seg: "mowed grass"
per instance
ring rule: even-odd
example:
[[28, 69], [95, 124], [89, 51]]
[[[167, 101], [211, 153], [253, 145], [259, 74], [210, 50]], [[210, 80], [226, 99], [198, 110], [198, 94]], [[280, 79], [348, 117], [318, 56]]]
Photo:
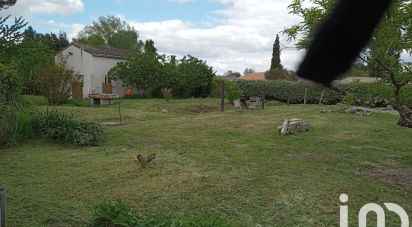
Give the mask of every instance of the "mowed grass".
[[[166, 104], [169, 114], [157, 111], [166, 107], [162, 100], [122, 100], [123, 126], [105, 127], [108, 136], [101, 147], [84, 148], [50, 143], [42, 138], [23, 142], [16, 146], [0, 151], [0, 185], [7, 189], [7, 226], [88, 226], [92, 217], [92, 208], [103, 200], [123, 200], [141, 213], [146, 215], [197, 216], [204, 214], [217, 214], [238, 226], [339, 226], [339, 195], [346, 192], [349, 196], [350, 226], [356, 226], [359, 209], [365, 204], [371, 202], [382, 204], [388, 202], [398, 203], [412, 216], [412, 190], [408, 184], [381, 177], [374, 173], [376, 168], [385, 168], [410, 170], [412, 166], [412, 130], [396, 126], [397, 116], [382, 114], [363, 116], [348, 114], [339, 111], [320, 113], [321, 110], [336, 110], [342, 107], [331, 106], [270, 104], [265, 110], [250, 111], [228, 108], [224, 114], [219, 112], [219, 99], [191, 99], [187, 100], [173, 100]], [[61, 111], [72, 114], [77, 118], [103, 122], [118, 122], [118, 104], [110, 107], [81, 107], [69, 106], [57, 107]], [[277, 129], [285, 118], [304, 118], [314, 127], [310, 132], [284, 137], [280, 136]], [[157, 153], [157, 159], [150, 168], [142, 169], [132, 160], [137, 153], [144, 154]], [[387, 226], [399, 226], [399, 220], [395, 214], [387, 212]], [[37, 99], [36, 104], [43, 104]]]

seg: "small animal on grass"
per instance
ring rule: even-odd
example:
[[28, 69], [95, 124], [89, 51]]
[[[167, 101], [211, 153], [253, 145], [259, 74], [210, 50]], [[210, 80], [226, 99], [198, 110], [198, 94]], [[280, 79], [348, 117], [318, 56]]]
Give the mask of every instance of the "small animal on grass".
[[154, 153], [152, 154], [151, 154], [146, 157], [142, 156], [144, 155], [139, 154], [136, 156], [134, 158], [135, 161], [140, 163], [141, 167], [144, 168], [151, 162], [156, 159], [156, 154]]

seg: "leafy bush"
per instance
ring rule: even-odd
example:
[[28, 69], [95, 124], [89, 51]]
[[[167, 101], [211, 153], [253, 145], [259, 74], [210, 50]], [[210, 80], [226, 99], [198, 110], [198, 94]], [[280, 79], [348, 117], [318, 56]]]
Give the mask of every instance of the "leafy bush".
[[61, 142], [65, 144], [66, 143], [74, 144], [82, 146], [95, 146], [99, 145], [102, 139], [103, 135], [103, 131], [102, 127], [98, 124], [93, 122], [86, 122], [73, 119], [72, 116], [67, 115], [56, 111], [48, 111], [44, 112], [36, 112], [32, 114], [32, 120], [33, 130], [36, 134], [43, 135], [52, 140]]
[[0, 105], [13, 105], [17, 104], [20, 100], [20, 94], [22, 87], [21, 83], [21, 79], [17, 76], [15, 72], [2, 64], [0, 64]]
[[243, 91], [236, 82], [222, 79], [220, 78], [216, 77], [213, 79], [212, 86], [212, 96], [216, 97], [220, 97], [221, 96], [221, 92], [222, 80], [224, 80], [225, 86], [226, 99], [227, 97], [231, 102], [237, 99], [239, 99], [242, 95], [243, 97]]
[[38, 82], [38, 87], [42, 95], [46, 97], [50, 105], [59, 105], [64, 103], [70, 96], [72, 91], [71, 86], [74, 83], [79, 81], [80, 76], [76, 74], [71, 70], [67, 68], [64, 62], [61, 64], [50, 64], [42, 70], [38, 79], [37, 84]]
[[211, 215], [188, 219], [189, 218], [185, 218], [175, 219], [162, 216], [155, 216], [149, 217], [138, 214], [137, 212], [129, 207], [124, 203], [120, 201], [105, 201], [95, 207], [93, 218], [93, 222], [92, 226], [101, 227], [99, 226], [114, 227], [126, 226], [131, 227], [149, 227], [153, 226], [160, 227], [168, 227], [172, 226], [179, 227], [222, 227], [231, 226], [226, 221], [221, 218]]
[[14, 143], [22, 138], [31, 137], [33, 133], [32, 132], [30, 117], [28, 110], [23, 106], [9, 106], [3, 105], [5, 106], [1, 106], [0, 123], [0, 148], [1, 148]]
[[211, 90], [212, 80], [215, 75], [212, 67], [208, 66], [206, 62], [192, 56], [185, 56], [178, 61], [174, 55], [168, 57], [151, 52], [144, 52], [134, 51], [129, 56], [127, 61], [120, 63], [109, 72], [109, 77], [114, 79], [118, 78], [122, 80], [129, 86], [144, 90], [146, 94], [161, 98], [162, 94], [161, 88], [172, 88], [174, 97], [206, 97], [210, 95]]
[[22, 136], [21, 133], [26, 133], [27, 123], [27, 112], [26, 112], [20, 95], [21, 87], [21, 80], [14, 71], [0, 63], [0, 148], [14, 142]]
[[323, 97], [322, 102], [325, 104], [335, 104], [339, 103], [342, 99], [341, 94], [336, 91], [311, 83], [307, 82], [295, 82], [283, 80], [274, 80], [272, 81], [237, 81], [237, 83], [244, 92], [244, 96], [245, 95], [249, 97], [254, 96], [264, 96], [268, 99], [275, 100], [287, 103], [294, 104], [299, 104], [304, 103], [305, 91], [307, 88], [307, 103], [318, 103], [323, 93]]
[[[344, 99], [345, 103], [350, 105], [354, 105], [374, 107], [386, 107], [387, 105], [391, 105], [394, 99], [394, 92], [392, 87], [390, 84], [382, 82], [370, 83], [363, 83], [356, 81], [351, 83], [343, 85], [339, 85], [338, 88], [348, 94]], [[402, 103], [412, 108], [412, 85], [407, 85], [401, 89], [401, 99]]]

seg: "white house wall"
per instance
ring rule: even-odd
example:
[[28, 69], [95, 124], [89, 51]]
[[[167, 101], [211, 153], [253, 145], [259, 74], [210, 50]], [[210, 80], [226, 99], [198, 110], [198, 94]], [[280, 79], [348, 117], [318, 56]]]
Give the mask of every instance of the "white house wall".
[[[105, 77], [107, 77], [109, 71], [119, 63], [124, 61], [125, 60], [108, 58], [97, 57], [93, 57], [93, 65], [98, 67], [93, 67], [91, 73], [92, 74], [94, 78], [93, 83], [93, 88], [97, 90], [97, 93], [102, 93], [102, 84], [105, 80]], [[118, 95], [122, 98], [125, 94], [125, 90], [122, 86], [122, 82], [120, 81], [118, 82], [114, 82], [112, 83], [113, 87], [113, 93]]]
[[[83, 95], [85, 99], [89, 94], [94, 93], [102, 93], [102, 84], [105, 80], [105, 78], [110, 70], [120, 62], [122, 62], [125, 60], [98, 57], [94, 57], [89, 53], [75, 46], [71, 45], [63, 51], [55, 58], [56, 62], [60, 62], [62, 56], [63, 56], [68, 66], [75, 72], [79, 74], [84, 76], [83, 79], [84, 86], [83, 89]], [[114, 93], [122, 97], [126, 94], [126, 89], [121, 86], [123, 82], [119, 81], [113, 83], [113, 93]]]

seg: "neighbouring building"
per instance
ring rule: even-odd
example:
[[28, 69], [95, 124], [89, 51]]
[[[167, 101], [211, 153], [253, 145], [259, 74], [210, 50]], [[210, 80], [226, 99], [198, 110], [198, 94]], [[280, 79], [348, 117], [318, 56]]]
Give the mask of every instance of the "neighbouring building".
[[124, 49], [101, 47], [92, 46], [83, 44], [74, 43], [59, 53], [55, 58], [56, 63], [63, 60], [66, 61], [67, 66], [71, 68], [75, 72], [81, 75], [82, 87], [80, 90], [81, 94], [76, 95], [85, 98], [90, 94], [99, 94], [108, 93], [115, 94], [121, 97], [126, 96], [127, 88], [123, 86], [123, 82], [120, 80], [110, 80], [108, 77], [108, 72], [120, 62], [124, 62], [127, 58], [129, 50]]
[[265, 72], [254, 72], [256, 73], [251, 73], [244, 76], [238, 78], [238, 80], [256, 81], [264, 81], [266, 80], [265, 76]]

